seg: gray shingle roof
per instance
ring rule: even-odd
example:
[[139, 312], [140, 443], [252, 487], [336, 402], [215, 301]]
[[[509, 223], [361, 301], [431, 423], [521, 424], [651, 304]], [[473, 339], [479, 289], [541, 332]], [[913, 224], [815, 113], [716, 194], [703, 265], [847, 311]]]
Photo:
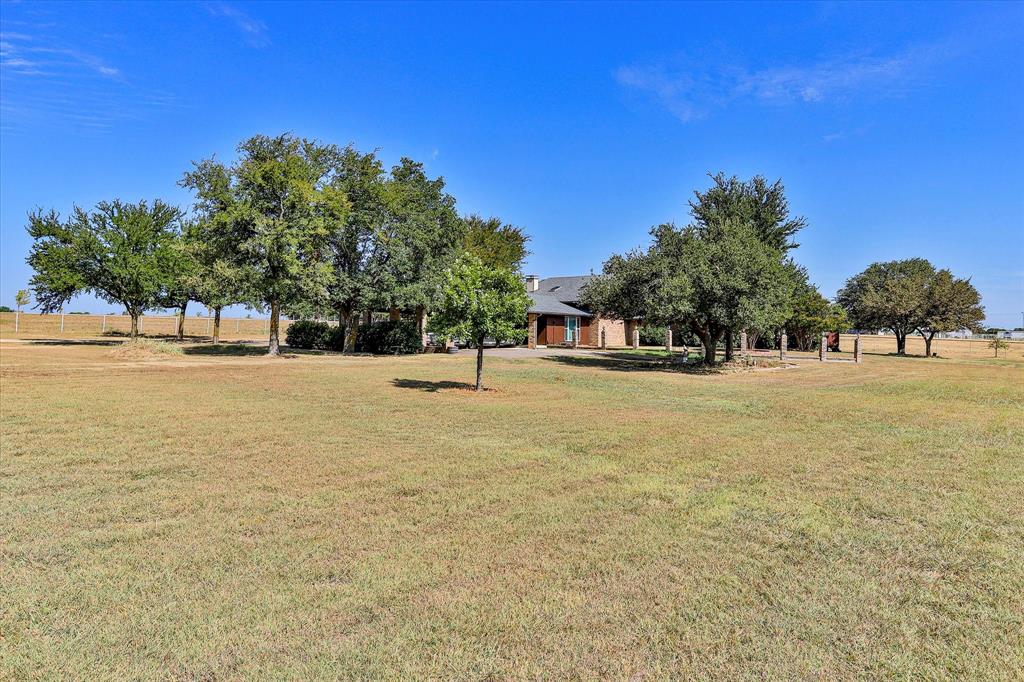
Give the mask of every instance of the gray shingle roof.
[[560, 301], [569, 303], [579, 301], [581, 288], [590, 280], [595, 276], [593, 275], [581, 275], [583, 276], [553, 277], [540, 280], [538, 289], [535, 293], [545, 295], [549, 295]]
[[561, 301], [555, 296], [539, 292], [528, 292], [531, 303], [528, 313], [563, 315], [572, 315], [584, 317], [591, 317], [591, 314], [576, 308]]

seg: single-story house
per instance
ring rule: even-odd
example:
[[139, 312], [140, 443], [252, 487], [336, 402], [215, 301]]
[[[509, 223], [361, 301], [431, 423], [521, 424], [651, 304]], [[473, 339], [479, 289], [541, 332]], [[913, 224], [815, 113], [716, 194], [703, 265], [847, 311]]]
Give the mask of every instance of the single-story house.
[[527, 275], [525, 279], [526, 289], [531, 302], [528, 312], [528, 348], [552, 346], [585, 346], [600, 347], [602, 332], [606, 346], [625, 346], [632, 342], [633, 332], [637, 325], [635, 320], [624, 321], [605, 318], [590, 312], [580, 301], [582, 288], [594, 275], [559, 277], [541, 279], [535, 275]]

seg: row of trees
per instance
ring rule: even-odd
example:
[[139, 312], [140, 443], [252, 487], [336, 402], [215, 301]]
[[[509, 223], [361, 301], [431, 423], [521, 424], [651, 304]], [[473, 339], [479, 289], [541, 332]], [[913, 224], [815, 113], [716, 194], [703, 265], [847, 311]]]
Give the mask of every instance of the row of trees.
[[584, 302], [597, 312], [624, 319], [642, 318], [649, 324], [668, 326], [694, 334], [704, 347], [704, 362], [715, 363], [717, 345], [723, 341], [727, 360], [732, 358], [735, 336], [746, 330], [751, 345], [761, 338], [771, 343], [785, 330], [797, 347], [808, 351], [823, 332], [849, 328], [894, 330], [900, 355], [905, 353], [905, 335], [916, 331], [923, 336], [929, 356], [933, 337], [940, 331], [976, 328], [985, 315], [978, 292], [968, 280], [958, 279], [947, 270], [937, 270], [924, 259], [878, 263], [848, 281], [833, 304], [809, 280], [806, 270], [794, 261], [795, 235], [806, 226], [806, 219], [791, 215], [782, 182], [768, 183], [761, 175], [746, 181], [720, 174], [711, 176], [713, 186], [705, 192], [697, 191], [689, 203], [692, 223], [680, 228], [669, 222], [653, 228], [650, 248], [613, 256], [604, 264], [603, 273], [584, 289]]
[[849, 279], [837, 295], [837, 302], [847, 310], [854, 326], [861, 329], [891, 329], [896, 337], [898, 354], [906, 354], [906, 337], [916, 332], [924, 339], [925, 354], [930, 357], [932, 340], [940, 332], [966, 329], [977, 330], [985, 315], [979, 292], [968, 279], [957, 278], [947, 269], [938, 269], [921, 257], [873, 264], [861, 273]]
[[58, 309], [79, 292], [90, 292], [109, 302], [121, 304], [132, 319], [132, 335], [137, 335], [139, 315], [152, 308], [177, 308], [183, 321], [188, 302], [199, 301], [214, 312], [216, 341], [222, 308], [240, 303], [270, 314], [269, 354], [279, 354], [280, 316], [335, 318], [346, 328], [345, 350], [353, 351], [360, 324], [371, 322], [373, 310], [390, 310], [393, 320], [407, 312], [422, 332], [427, 310], [442, 300], [458, 257], [469, 252], [481, 268], [517, 273], [527, 254], [527, 234], [495, 218], [460, 217], [442, 178], [429, 178], [421, 164], [405, 157], [387, 172], [376, 154], [287, 135], [272, 137], [257, 135], [238, 145], [236, 161], [227, 165], [213, 157], [196, 163], [179, 183], [194, 192], [196, 202], [188, 213], [162, 202], [101, 202], [92, 212], [76, 207], [66, 220], [55, 211], [31, 213], [28, 230], [34, 241], [28, 260], [35, 272], [32, 283], [38, 305], [46, 312]]

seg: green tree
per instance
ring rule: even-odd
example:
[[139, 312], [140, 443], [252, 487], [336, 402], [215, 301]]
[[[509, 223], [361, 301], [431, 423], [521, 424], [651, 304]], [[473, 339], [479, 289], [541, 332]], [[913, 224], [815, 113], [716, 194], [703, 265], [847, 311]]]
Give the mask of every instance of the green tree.
[[927, 285], [936, 277], [936, 271], [930, 262], [922, 258], [913, 258], [904, 260], [874, 263], [862, 272], [849, 279], [837, 295], [837, 301], [846, 310], [853, 325], [859, 329], [891, 329], [897, 338], [897, 354], [906, 355], [906, 337], [924, 323], [927, 310]]
[[517, 272], [521, 271], [522, 265], [529, 253], [527, 243], [530, 239], [523, 229], [503, 222], [498, 217], [483, 218], [479, 215], [474, 214], [463, 218], [466, 228], [466, 232], [463, 244], [463, 250], [474, 255], [489, 267], [501, 268]]
[[394, 318], [401, 309], [415, 311], [418, 329], [422, 332], [426, 312], [437, 299], [441, 291], [446, 271], [458, 257], [466, 227], [455, 211], [455, 199], [444, 191], [445, 183], [443, 178], [428, 179], [421, 164], [405, 157], [392, 169], [385, 187], [386, 214], [383, 225], [378, 229], [368, 271], [372, 282], [372, 301], [376, 307], [390, 310]]
[[27, 261], [35, 272], [31, 282], [38, 303], [45, 313], [58, 310], [79, 292], [90, 292], [106, 301], [123, 305], [131, 319], [131, 337], [138, 335], [138, 318], [146, 310], [156, 306], [171, 280], [176, 260], [174, 242], [179, 232], [181, 215], [178, 209], [157, 200], [151, 206], [144, 201], [134, 204], [115, 200], [98, 204], [92, 213], [75, 206], [73, 215], [62, 221], [56, 211], [45, 213], [40, 210], [29, 215], [28, 231], [34, 242]]
[[[186, 174], [181, 184], [194, 190], [198, 196], [197, 208], [202, 218], [210, 219], [210, 228], [219, 232], [217, 239], [232, 244], [229, 261], [246, 284], [247, 303], [270, 311], [268, 355], [278, 355], [280, 351], [280, 316], [285, 309], [307, 305], [308, 301], [324, 300], [331, 275], [330, 263], [326, 256], [328, 234], [322, 212], [318, 210], [337, 149], [330, 146], [285, 134], [275, 137], [257, 135], [239, 144], [239, 159], [228, 168], [212, 159], [196, 164], [194, 170]], [[224, 203], [225, 211], [210, 212], [209, 208]]]
[[789, 206], [781, 180], [771, 184], [760, 174], [747, 181], [742, 181], [735, 176], [727, 177], [721, 172], [714, 175], [708, 174], [715, 185], [704, 192], [695, 191], [695, 200], [689, 202], [695, 225], [699, 227], [707, 227], [730, 219], [750, 225], [764, 243], [780, 251], [787, 251], [799, 246], [791, 240], [795, 234], [806, 226], [806, 218], [790, 216]]
[[15, 297], [15, 301], [17, 309], [20, 312], [23, 307], [27, 305], [31, 302], [31, 297], [29, 291], [22, 289], [17, 292]]
[[943, 269], [936, 272], [925, 285], [922, 315], [915, 329], [925, 341], [925, 356], [932, 357], [931, 347], [933, 339], [937, 333], [965, 329], [977, 331], [985, 315], [980, 294], [969, 280], [955, 278], [949, 270]]
[[385, 189], [386, 178], [382, 165], [374, 153], [361, 153], [350, 146], [341, 150], [335, 160], [330, 183], [325, 191], [326, 200], [320, 205], [328, 232], [328, 250], [331, 266], [331, 280], [327, 290], [328, 299], [324, 307], [336, 314], [340, 324], [347, 327], [344, 344], [344, 352], [355, 351], [359, 322], [359, 312], [370, 308], [374, 301], [373, 292], [375, 288], [371, 270], [374, 256], [381, 245], [378, 240], [387, 216]]
[[476, 377], [476, 391], [482, 391], [484, 340], [490, 337], [500, 342], [518, 339], [523, 335], [529, 301], [519, 275], [507, 269], [488, 267], [472, 254], [465, 254], [446, 273], [440, 300], [430, 320], [430, 329], [445, 338], [461, 338], [475, 341], [477, 348]]
[[186, 226], [183, 236], [184, 247], [188, 252], [193, 263], [188, 272], [189, 277], [187, 285], [193, 299], [205, 305], [213, 314], [212, 343], [218, 344], [220, 339], [221, 318], [223, 307], [246, 301], [246, 292], [242, 269], [234, 263], [230, 245], [219, 239], [217, 231], [211, 228], [210, 221], [192, 221]]
[[177, 309], [176, 337], [179, 341], [183, 340], [185, 321], [188, 303], [196, 298], [195, 286], [198, 264], [187, 240], [187, 236], [191, 229], [191, 223], [185, 222], [182, 227], [181, 232], [174, 241], [172, 254], [174, 260], [170, 267], [170, 275], [158, 302], [161, 307]]
[[603, 274], [586, 287], [583, 294], [584, 302], [597, 312], [625, 319], [640, 317], [651, 324], [674, 325], [687, 329], [700, 339], [705, 351], [704, 363], [715, 363], [717, 344], [726, 336], [726, 360], [731, 358], [731, 344], [726, 332], [748, 328], [766, 329], [781, 324], [788, 314], [793, 286], [792, 276], [781, 252], [765, 243], [753, 227], [732, 218], [703, 226], [690, 226], [680, 229], [668, 223], [652, 230], [653, 244], [646, 252], [633, 252], [624, 256], [614, 256], [606, 262]]
[[792, 314], [783, 324], [788, 336], [797, 350], [810, 351], [823, 332], [843, 330], [850, 325], [845, 311], [841, 306], [826, 299], [813, 284], [805, 281], [798, 285], [792, 308]]

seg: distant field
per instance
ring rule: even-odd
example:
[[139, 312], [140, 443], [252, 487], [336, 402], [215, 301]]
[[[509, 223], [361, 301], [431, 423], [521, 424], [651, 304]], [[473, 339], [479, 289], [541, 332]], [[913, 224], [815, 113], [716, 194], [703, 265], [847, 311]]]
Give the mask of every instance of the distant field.
[[[0, 338], [98, 338], [107, 333], [119, 332], [126, 334], [131, 330], [130, 317], [123, 315], [105, 315], [64, 314], [62, 331], [60, 314], [50, 314], [22, 313], [15, 330], [15, 313], [0, 313]], [[226, 340], [261, 339], [269, 335], [266, 319], [225, 318], [221, 321], [221, 339]], [[149, 336], [160, 336], [175, 335], [177, 331], [177, 317], [164, 315], [146, 315], [141, 318], [142, 334]], [[209, 337], [212, 333], [213, 320], [206, 317], [196, 317], [194, 313], [185, 319], [185, 335], [192, 337]], [[286, 330], [290, 321], [283, 319], [281, 325], [282, 333]]]
[[473, 370], [469, 354], [379, 359], [308, 355], [269, 361], [258, 348], [194, 346], [166, 360], [117, 360], [108, 345], [0, 342], [0, 679], [372, 679], [812, 678], [1019, 679], [1024, 675], [1024, 368], [1022, 360], [895, 358], [869, 355], [863, 365], [806, 363], [795, 369], [708, 375], [650, 369], [598, 356], [487, 360], [486, 380], [495, 390], [478, 396], [464, 388]]

